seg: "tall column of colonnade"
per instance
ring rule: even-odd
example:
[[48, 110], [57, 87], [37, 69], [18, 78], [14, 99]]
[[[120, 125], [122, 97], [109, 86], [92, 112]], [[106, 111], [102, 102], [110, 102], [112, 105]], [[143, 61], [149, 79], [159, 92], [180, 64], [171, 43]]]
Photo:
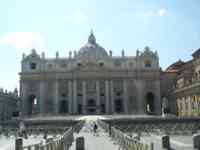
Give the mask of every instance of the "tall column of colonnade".
[[[67, 94], [68, 100], [68, 110], [69, 114], [77, 114], [78, 112], [77, 92], [77, 80], [73, 79], [75, 80], [68, 80], [68, 96]], [[113, 80], [110, 80], [106, 79], [105, 82], [105, 113], [108, 114], [112, 113], [111, 114], [115, 112], [114, 105], [114, 89]], [[53, 89], [54, 108], [54, 112], [55, 114], [59, 114], [59, 83], [57, 78], [53, 83]], [[41, 100], [39, 104], [40, 112], [41, 114], [45, 113], [44, 98], [45, 100], [45, 83], [44, 81], [40, 81], [40, 94], [39, 96]], [[125, 80], [123, 80], [123, 107], [124, 113], [128, 113], [128, 101], [127, 81]], [[96, 113], [100, 113], [100, 104], [101, 106], [100, 97], [100, 80], [96, 80], [95, 85], [96, 89], [96, 104], [98, 107]], [[83, 80], [82, 83], [82, 104], [83, 108], [87, 105], [86, 102], [87, 93], [86, 88], [86, 80]], [[83, 109], [83, 111], [82, 113], [84, 114], [86, 113], [86, 109]]]

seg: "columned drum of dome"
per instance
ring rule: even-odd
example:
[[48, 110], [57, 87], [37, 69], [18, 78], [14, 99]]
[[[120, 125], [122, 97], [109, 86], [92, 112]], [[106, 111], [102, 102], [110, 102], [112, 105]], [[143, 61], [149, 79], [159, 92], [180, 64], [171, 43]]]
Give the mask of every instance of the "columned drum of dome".
[[[80, 48], [78, 52], [69, 52], [69, 57], [60, 57], [57, 51], [54, 59], [46, 57], [43, 52], [40, 56], [34, 48], [29, 55], [23, 54], [23, 58], [21, 62], [21, 70], [20, 75], [21, 91], [23, 107], [23, 115], [46, 114], [66, 115], [73, 114], [80, 114], [84, 115], [91, 114], [149, 114], [146, 110], [147, 105], [146, 94], [151, 93], [154, 95], [152, 104], [148, 101], [153, 110], [151, 114], [160, 114], [161, 110], [160, 97], [161, 97], [160, 82], [160, 71], [159, 60], [157, 52], [153, 52], [148, 46], [143, 51], [136, 50], [136, 56], [126, 56], [123, 49], [120, 56], [114, 56], [112, 50], [107, 53], [106, 49], [99, 45], [93, 32], [91, 32], [85, 45]], [[34, 110], [38, 111], [31, 111], [27, 109], [30, 105], [30, 95], [34, 95], [37, 100], [37, 105], [34, 105]]]

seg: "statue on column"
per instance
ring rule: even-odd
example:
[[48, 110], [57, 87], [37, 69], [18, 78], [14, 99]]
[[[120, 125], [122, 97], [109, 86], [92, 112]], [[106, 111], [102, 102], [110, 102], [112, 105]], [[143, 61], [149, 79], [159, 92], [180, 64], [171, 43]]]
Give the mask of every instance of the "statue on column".
[[112, 56], [112, 51], [110, 49], [109, 54], [111, 58]]
[[121, 54], [122, 52], [122, 57], [125, 57], [125, 52], [123, 48], [122, 50]]
[[25, 130], [26, 132], [26, 128], [24, 122], [24, 121], [20, 121], [19, 124], [19, 134], [18, 132], [19, 136], [19, 137], [23, 137], [26, 133]]
[[166, 114], [169, 113], [169, 108], [168, 99], [165, 97], [163, 97], [162, 100], [162, 115], [164, 118]]
[[72, 51], [69, 51], [69, 58], [72, 58]]

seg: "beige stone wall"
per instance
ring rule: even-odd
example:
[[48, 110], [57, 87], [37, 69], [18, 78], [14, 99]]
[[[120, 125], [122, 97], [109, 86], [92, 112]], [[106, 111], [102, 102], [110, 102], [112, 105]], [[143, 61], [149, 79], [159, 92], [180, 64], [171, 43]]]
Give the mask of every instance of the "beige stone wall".
[[179, 117], [199, 117], [200, 115], [200, 95], [193, 95], [191, 96], [186, 96], [181, 98], [177, 98], [178, 114]]

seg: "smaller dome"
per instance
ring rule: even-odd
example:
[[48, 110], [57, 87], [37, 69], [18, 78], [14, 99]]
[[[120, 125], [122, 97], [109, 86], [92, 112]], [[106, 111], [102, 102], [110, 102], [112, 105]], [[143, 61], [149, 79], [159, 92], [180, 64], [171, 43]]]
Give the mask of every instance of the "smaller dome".
[[87, 58], [85, 59], [90, 58], [97, 59], [101, 58], [108, 57], [108, 55], [105, 49], [102, 47], [97, 43], [96, 44], [96, 39], [92, 31], [91, 31], [90, 35], [89, 35], [87, 44], [80, 48], [80, 49], [77, 56], [79, 58]]

